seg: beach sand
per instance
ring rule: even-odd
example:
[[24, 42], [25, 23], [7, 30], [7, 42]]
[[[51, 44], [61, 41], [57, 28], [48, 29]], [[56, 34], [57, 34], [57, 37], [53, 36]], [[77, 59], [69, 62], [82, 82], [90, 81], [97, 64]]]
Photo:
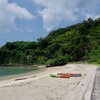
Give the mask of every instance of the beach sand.
[[[46, 70], [39, 73], [36, 73], [32, 75], [17, 78], [18, 80], [14, 79], [16, 78], [12, 79], [3, 81], [0, 82], [0, 100], [73, 100], [71, 99], [72, 97], [74, 92], [80, 83], [88, 74], [89, 73], [95, 69], [96, 67], [95, 65], [83, 64], [68, 64], [64, 66], [53, 67], [51, 68], [47, 68]], [[62, 78], [54, 78], [49, 76], [49, 74], [54, 73], [60, 73], [58, 72], [69, 73], [80, 73], [83, 75], [80, 77]], [[19, 79], [23, 78], [22, 79], [22, 80]]]

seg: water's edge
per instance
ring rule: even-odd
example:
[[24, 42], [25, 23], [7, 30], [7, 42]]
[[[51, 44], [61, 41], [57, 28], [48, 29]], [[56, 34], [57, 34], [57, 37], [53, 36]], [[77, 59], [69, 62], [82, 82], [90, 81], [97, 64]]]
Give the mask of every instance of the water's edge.
[[40, 67], [39, 65], [37, 70], [35, 70], [27, 72], [23, 73], [25, 72], [19, 74], [13, 75], [4, 76], [0, 76], [0, 81], [5, 80], [16, 78], [21, 77], [32, 75], [39, 73], [47, 69], [44, 67]]

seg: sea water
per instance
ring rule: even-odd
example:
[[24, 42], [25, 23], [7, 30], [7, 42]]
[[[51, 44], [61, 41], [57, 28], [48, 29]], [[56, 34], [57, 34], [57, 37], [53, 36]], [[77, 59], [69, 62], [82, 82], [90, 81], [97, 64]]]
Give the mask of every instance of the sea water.
[[16, 76], [25, 74], [30, 73], [34, 73], [39, 70], [41, 69], [38, 67], [0, 67], [0, 80], [7, 78], [13, 77]]

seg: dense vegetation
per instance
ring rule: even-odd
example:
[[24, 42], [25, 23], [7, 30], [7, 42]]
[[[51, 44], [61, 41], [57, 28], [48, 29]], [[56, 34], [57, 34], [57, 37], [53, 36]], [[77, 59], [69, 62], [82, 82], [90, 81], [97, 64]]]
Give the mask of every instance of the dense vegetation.
[[68, 62], [75, 61], [87, 61], [91, 62], [100, 63], [100, 18], [93, 20], [90, 17], [89, 19], [77, 24], [64, 28], [59, 29], [51, 32], [47, 37], [38, 39], [37, 42], [22, 42], [24, 41], [17, 42], [19, 41], [15, 42], [11, 43], [11, 42], [6, 43], [5, 45], [0, 48], [0, 64], [38, 64], [57, 65], [62, 65]]

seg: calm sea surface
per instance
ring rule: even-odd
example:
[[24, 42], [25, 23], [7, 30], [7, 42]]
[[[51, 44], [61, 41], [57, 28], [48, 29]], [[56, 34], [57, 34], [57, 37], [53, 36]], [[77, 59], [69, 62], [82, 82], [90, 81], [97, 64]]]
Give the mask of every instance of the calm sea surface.
[[12, 76], [26, 73], [34, 71], [34, 72], [40, 69], [41, 68], [35, 67], [0, 67], [0, 77]]
[[45, 68], [33, 67], [0, 67], [0, 81], [3, 80], [4, 80], [12, 78], [16, 78], [20, 76], [31, 75], [35, 73], [41, 72], [41, 71], [45, 70]]
[[30, 66], [26, 67], [8, 67], [4, 66], [6, 67], [0, 67], [0, 81], [3, 80], [4, 80], [12, 78], [16, 78], [21, 76], [30, 75], [34, 75], [32, 74], [37, 73], [45, 70], [45, 68], [35, 67], [28, 67]]

